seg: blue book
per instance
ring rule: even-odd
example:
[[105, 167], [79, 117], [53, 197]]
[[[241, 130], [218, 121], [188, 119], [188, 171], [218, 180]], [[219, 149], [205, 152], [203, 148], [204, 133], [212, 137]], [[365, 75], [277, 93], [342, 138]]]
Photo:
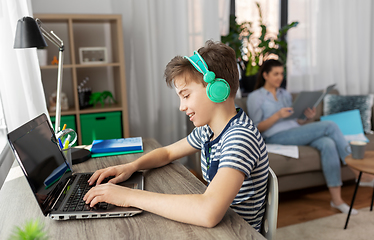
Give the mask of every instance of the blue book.
[[133, 138], [122, 138], [118, 139], [98, 140], [94, 140], [92, 144], [91, 153], [95, 154], [100, 153], [110, 153], [119, 152], [138, 151], [142, 151], [143, 149], [142, 137], [135, 137]]

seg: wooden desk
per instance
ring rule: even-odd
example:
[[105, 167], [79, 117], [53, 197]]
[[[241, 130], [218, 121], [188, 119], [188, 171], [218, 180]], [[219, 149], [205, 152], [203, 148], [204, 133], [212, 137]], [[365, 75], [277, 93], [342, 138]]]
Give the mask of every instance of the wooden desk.
[[[353, 208], [355, 198], [359, 184], [361, 179], [362, 173], [374, 174], [374, 151], [366, 151], [363, 159], [353, 159], [351, 155], [347, 156], [345, 160], [348, 166], [359, 171], [360, 171], [355, 188], [350, 207], [350, 209], [347, 216], [346, 222], [344, 228], [345, 229], [347, 228], [352, 208]], [[372, 211], [373, 206], [374, 194], [374, 188], [372, 198], [370, 211]]]
[[[177, 222], [145, 211], [138, 215], [132, 217], [124, 218], [91, 219], [81, 220], [56, 221], [44, 216], [39, 208], [24, 176], [10, 180], [9, 175], [0, 192], [0, 238], [5, 240], [9, 237], [15, 226], [23, 225], [25, 221], [36, 218], [45, 224], [50, 239], [168, 239], [266, 239], [255, 230], [230, 208], [223, 219], [216, 227], [211, 229]], [[181, 194], [203, 193], [206, 187], [180, 163], [173, 163], [166, 166], [144, 172], [146, 190], [160, 193]], [[79, 172], [91, 172], [101, 168], [133, 161], [143, 154], [133, 154], [101, 158], [94, 158], [80, 164], [73, 165], [73, 170]], [[144, 154], [160, 146], [154, 139], [144, 139]]]

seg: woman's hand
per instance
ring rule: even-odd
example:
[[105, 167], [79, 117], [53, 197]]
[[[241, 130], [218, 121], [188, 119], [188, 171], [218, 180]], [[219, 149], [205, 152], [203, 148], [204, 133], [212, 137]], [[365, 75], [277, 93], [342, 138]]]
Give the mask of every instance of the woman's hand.
[[136, 170], [132, 163], [127, 163], [129, 164], [125, 164], [117, 166], [110, 167], [103, 169], [98, 170], [92, 175], [88, 181], [89, 185], [93, 185], [96, 181], [96, 185], [99, 185], [105, 178], [113, 176], [115, 177], [107, 182], [110, 183], [117, 183], [122, 182], [128, 179]]
[[316, 109], [314, 106], [311, 110], [311, 108], [307, 108], [304, 112], [304, 116], [305, 115], [307, 119], [312, 119], [316, 114]]
[[257, 127], [260, 132], [264, 132], [265, 131], [274, 125], [278, 120], [289, 117], [293, 112], [293, 108], [291, 107], [284, 107], [286, 108], [282, 108], [278, 111], [268, 118], [260, 122], [257, 126]]
[[131, 197], [131, 193], [132, 189], [118, 185], [117, 185], [110, 183], [106, 183], [108, 184], [104, 184], [98, 185], [90, 189], [86, 194], [83, 199], [84, 201], [92, 207], [98, 203], [100, 202], [104, 202], [118, 206], [125, 207], [129, 207], [130, 205], [127, 201]]
[[282, 108], [277, 112], [280, 118], [286, 118], [290, 116], [290, 114], [291, 116], [293, 112], [293, 108], [291, 107], [285, 107], [287, 108]]

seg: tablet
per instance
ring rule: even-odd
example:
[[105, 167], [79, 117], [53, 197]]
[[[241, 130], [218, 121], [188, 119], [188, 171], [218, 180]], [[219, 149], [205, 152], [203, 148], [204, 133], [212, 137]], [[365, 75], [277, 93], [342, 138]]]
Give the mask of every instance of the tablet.
[[294, 111], [292, 115], [284, 119], [292, 119], [296, 118], [297, 119], [301, 119], [305, 118], [304, 113], [304, 111], [308, 108], [310, 108], [317, 107], [319, 103], [323, 100], [324, 96], [330, 92], [334, 87], [337, 84], [333, 84], [329, 86], [328, 86], [325, 91], [302, 91], [296, 98], [293, 104], [292, 105], [293, 111]]

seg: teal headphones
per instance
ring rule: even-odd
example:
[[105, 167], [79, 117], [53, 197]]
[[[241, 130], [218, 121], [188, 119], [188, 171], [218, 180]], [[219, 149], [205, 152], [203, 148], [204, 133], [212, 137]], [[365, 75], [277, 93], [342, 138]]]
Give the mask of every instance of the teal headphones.
[[216, 78], [215, 73], [211, 71], [209, 71], [206, 63], [204, 60], [197, 51], [194, 51], [194, 55], [190, 57], [185, 56], [184, 58], [188, 59], [191, 63], [199, 72], [203, 74], [203, 77], [204, 81], [208, 83], [206, 90], [208, 98], [212, 101], [216, 103], [224, 102], [229, 97], [230, 93], [230, 87], [226, 80], [220, 78]]

